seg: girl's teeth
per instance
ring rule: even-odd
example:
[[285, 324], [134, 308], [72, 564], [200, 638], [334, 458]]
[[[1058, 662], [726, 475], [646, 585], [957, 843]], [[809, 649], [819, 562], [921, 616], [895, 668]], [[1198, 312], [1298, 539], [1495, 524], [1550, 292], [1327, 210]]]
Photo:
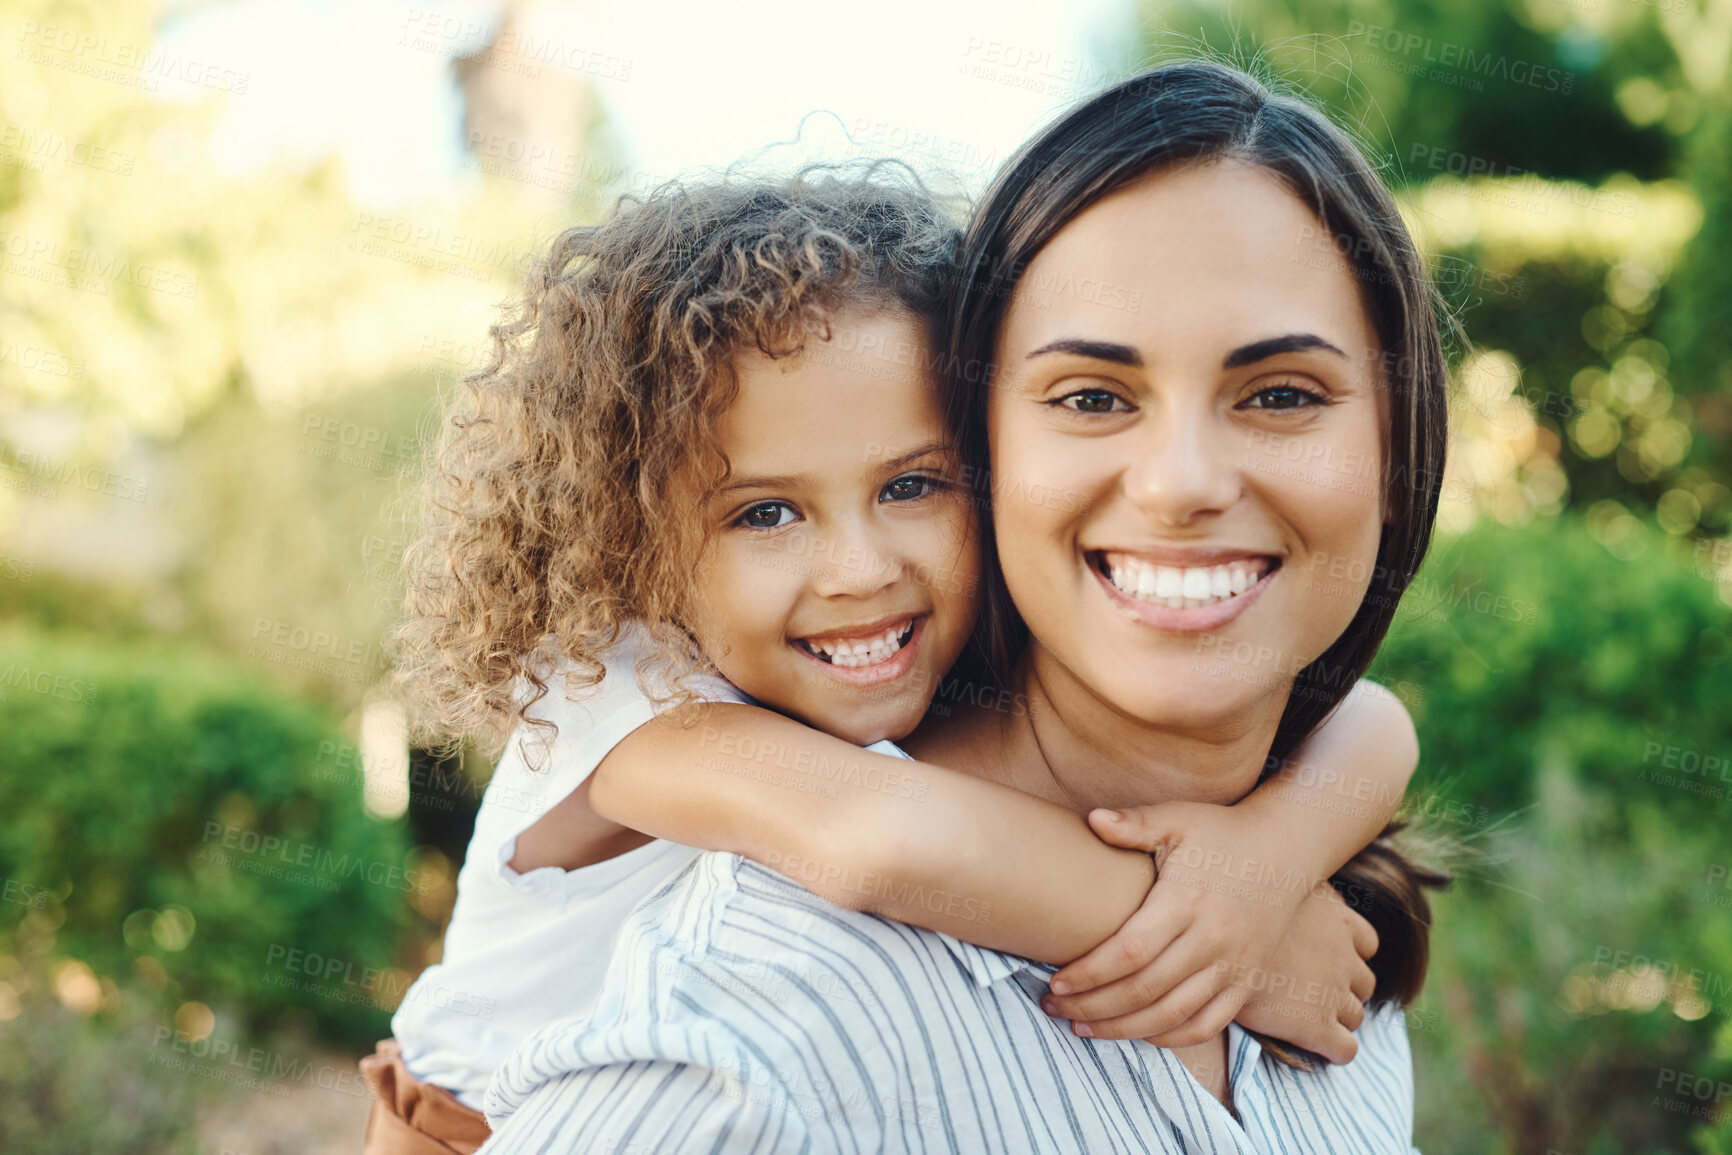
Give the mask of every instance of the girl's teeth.
[[1106, 558], [1107, 572], [1114, 586], [1127, 596], [1172, 608], [1195, 608], [1216, 603], [1245, 592], [1260, 579], [1261, 570], [1250, 563], [1238, 561], [1218, 566], [1185, 568], [1153, 565], [1124, 556]]
[[894, 656], [902, 647], [900, 639], [909, 627], [905, 625], [901, 627], [890, 627], [881, 635], [858, 641], [807, 640], [807, 649], [824, 654], [834, 666], [846, 668], [857, 668], [881, 663]]

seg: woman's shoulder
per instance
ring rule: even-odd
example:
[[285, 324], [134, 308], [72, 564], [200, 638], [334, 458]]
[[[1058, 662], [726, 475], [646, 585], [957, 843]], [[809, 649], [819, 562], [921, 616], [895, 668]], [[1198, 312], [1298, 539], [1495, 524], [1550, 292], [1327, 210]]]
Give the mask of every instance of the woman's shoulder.
[[1347, 1141], [1348, 1134], [1375, 1139], [1373, 1150], [1407, 1153], [1412, 1149], [1414, 1101], [1413, 1071], [1405, 1011], [1391, 1002], [1371, 1009], [1355, 1034], [1360, 1048], [1351, 1063], [1330, 1065], [1317, 1072], [1303, 1072], [1276, 1063], [1266, 1055], [1264, 1069], [1279, 1088], [1277, 1098], [1293, 1107], [1302, 1106], [1309, 1117], [1344, 1128], [1342, 1149], [1362, 1149]]

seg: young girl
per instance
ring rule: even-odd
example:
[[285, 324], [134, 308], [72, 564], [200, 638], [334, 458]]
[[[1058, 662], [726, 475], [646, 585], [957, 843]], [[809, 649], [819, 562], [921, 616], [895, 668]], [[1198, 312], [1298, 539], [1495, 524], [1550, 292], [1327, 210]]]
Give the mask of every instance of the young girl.
[[[478, 815], [441, 961], [414, 983], [392, 1023], [396, 1038], [363, 1064], [379, 1095], [369, 1127], [369, 1150], [473, 1150], [488, 1134], [477, 1108], [492, 1074], [519, 1040], [544, 1022], [587, 1010], [625, 913], [707, 848], [750, 856], [832, 901], [1043, 961], [1074, 963], [1054, 977], [1055, 994], [1092, 990], [1106, 1012], [1077, 1032], [1180, 1046], [1214, 1035], [1232, 1018], [1338, 1062], [1351, 1059], [1376, 937], [1319, 882], [1375, 837], [1393, 811], [1418, 756], [1406, 713], [1388, 696], [1362, 688], [1294, 760], [1307, 769], [1232, 806], [1145, 809], [1140, 822], [1171, 822], [1158, 887], [1150, 855], [1114, 848], [1110, 813], [1092, 815], [1099, 838], [1070, 810], [982, 779], [907, 760], [893, 745], [944, 699], [992, 703], [1011, 717], [1028, 706], [990, 686], [944, 682], [975, 626], [980, 570], [974, 483], [956, 467], [934, 387], [931, 326], [949, 287], [958, 232], [925, 196], [874, 173], [763, 185], [669, 188], [559, 239], [516, 314], [497, 329], [495, 363], [469, 381], [471, 406], [453, 419], [430, 506], [434, 520], [412, 559], [400, 675], [422, 714], [461, 734], [512, 734]], [[1223, 600], [1246, 574], [1185, 573], [1180, 605]]]

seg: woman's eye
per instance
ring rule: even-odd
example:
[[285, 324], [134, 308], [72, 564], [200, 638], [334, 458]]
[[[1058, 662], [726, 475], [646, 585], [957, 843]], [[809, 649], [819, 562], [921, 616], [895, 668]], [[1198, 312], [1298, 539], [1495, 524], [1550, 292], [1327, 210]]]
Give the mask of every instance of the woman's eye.
[[901, 502], [912, 501], [927, 496], [943, 487], [943, 483], [937, 478], [921, 474], [909, 474], [898, 477], [887, 484], [881, 492], [880, 501]]
[[1274, 411], [1285, 411], [1324, 403], [1325, 398], [1314, 392], [1288, 383], [1264, 388], [1242, 403], [1245, 407]]
[[791, 507], [781, 502], [766, 502], [748, 507], [734, 523], [742, 527], [754, 529], [773, 529], [791, 523], [795, 516]]
[[1088, 413], [1105, 413], [1115, 411], [1116, 406], [1128, 411], [1129, 405], [1123, 405], [1121, 399], [1112, 392], [1102, 389], [1089, 389], [1075, 392], [1058, 399], [1056, 404], [1074, 411]]

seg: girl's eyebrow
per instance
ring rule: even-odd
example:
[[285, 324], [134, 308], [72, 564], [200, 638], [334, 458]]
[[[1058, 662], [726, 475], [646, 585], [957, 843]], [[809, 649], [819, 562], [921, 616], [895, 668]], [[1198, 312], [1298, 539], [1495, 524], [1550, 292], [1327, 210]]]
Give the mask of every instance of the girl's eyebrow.
[[1344, 358], [1348, 355], [1333, 344], [1315, 334], [1303, 333], [1270, 338], [1244, 345], [1234, 350], [1223, 360], [1222, 368], [1229, 370], [1251, 364], [1279, 354], [1315, 350], [1328, 351]]
[[[796, 488], [804, 478], [797, 476], [752, 476], [731, 481], [715, 492], [722, 494], [748, 489], [786, 490]], [[907, 452], [901, 454], [886, 462], [884, 468], [893, 469], [933, 453], [948, 451], [951, 443], [942, 439], [935, 439]], [[873, 446], [871, 456], [878, 456], [882, 451], [882, 447]]]
[[950, 448], [950, 443], [942, 439], [931, 441], [898, 456], [886, 462], [885, 467], [891, 469], [897, 468], [909, 462], [936, 452], [944, 452]]
[[716, 493], [728, 493], [738, 490], [759, 488], [770, 489], [791, 489], [799, 483], [799, 478], [787, 476], [759, 476], [743, 478], [729, 483], [720, 488]]

